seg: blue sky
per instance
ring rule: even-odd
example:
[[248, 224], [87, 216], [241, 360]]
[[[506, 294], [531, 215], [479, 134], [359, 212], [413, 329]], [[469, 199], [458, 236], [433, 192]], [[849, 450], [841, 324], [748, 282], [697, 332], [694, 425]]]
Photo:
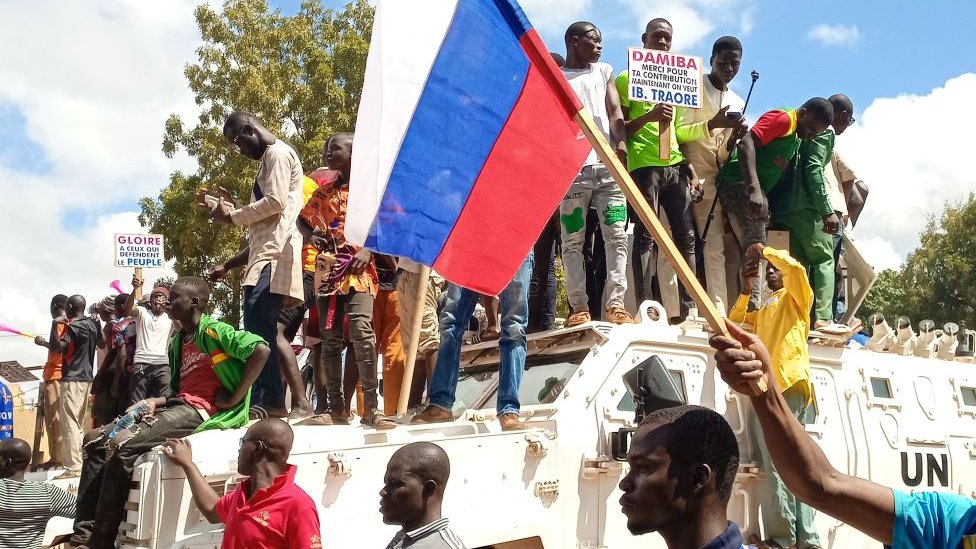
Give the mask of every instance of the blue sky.
[[[749, 72], [756, 69], [760, 74], [750, 111], [754, 114], [779, 106], [796, 105], [815, 95], [827, 96], [839, 92], [848, 94], [859, 111], [877, 97], [892, 97], [902, 94], [926, 94], [956, 75], [976, 70], [976, 64], [969, 43], [960, 38], [973, 33], [972, 23], [976, 18], [976, 2], [941, 0], [926, 1], [924, 11], [918, 3], [885, 0], [857, 1], [823, 0], [815, 4], [764, 0], [752, 2], [729, 0], [693, 0], [680, 2], [658, 1], [661, 15], [668, 16], [673, 9], [692, 9], [714, 26], [702, 39], [678, 52], [708, 57], [713, 40], [728, 33], [741, 39], [745, 47], [742, 70], [735, 87], [748, 90]], [[619, 70], [625, 66], [627, 47], [640, 47], [641, 28], [646, 22], [630, 10], [622, 0], [569, 0], [565, 2], [521, 0], [525, 11], [539, 28], [547, 45], [554, 51], [564, 53], [562, 34], [567, 26], [577, 20], [588, 20], [604, 30], [604, 60]], [[807, 36], [816, 25], [856, 27], [859, 38], [850, 43], [826, 45]], [[687, 43], [687, 36], [696, 32], [675, 24], [675, 44]], [[298, 0], [271, 1], [288, 14], [297, 8]], [[553, 13], [553, 5], [570, 16], [560, 22]], [[326, 7], [341, 8], [345, 1], [324, 0]], [[751, 21], [751, 29], [743, 29], [742, 17]], [[586, 5], [576, 12], [569, 6]]]

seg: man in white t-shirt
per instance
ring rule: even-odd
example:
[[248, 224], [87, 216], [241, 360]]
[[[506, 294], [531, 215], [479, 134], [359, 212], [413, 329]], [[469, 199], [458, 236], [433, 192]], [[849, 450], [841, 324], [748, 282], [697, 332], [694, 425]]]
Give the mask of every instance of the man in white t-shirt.
[[[601, 223], [600, 227], [606, 250], [607, 285], [604, 319], [617, 324], [632, 323], [633, 319], [624, 308], [624, 298], [627, 287], [627, 237], [626, 232], [627, 214], [626, 199], [606, 167], [599, 159], [595, 151], [591, 151], [583, 167], [559, 207], [562, 249], [570, 311], [568, 326], [576, 326], [592, 320], [588, 304], [582, 249], [586, 233], [585, 228], [587, 213], [590, 207], [595, 208]], [[626, 132], [612, 66], [599, 62], [602, 50], [602, 34], [591, 22], [576, 22], [568, 28], [565, 35], [567, 58], [561, 69], [568, 82], [609, 142], [613, 144], [619, 157], [624, 161], [626, 153]]]
[[[679, 127], [706, 124], [706, 138], [681, 144], [681, 151], [693, 167], [701, 188], [701, 200], [693, 204], [693, 215], [699, 237], [705, 242], [702, 251], [706, 287], [708, 295], [723, 314], [729, 310], [730, 304], [727, 280], [723, 237], [725, 222], [721, 205], [716, 203], [716, 180], [719, 169], [729, 158], [728, 141], [745, 128], [742, 116], [745, 101], [728, 86], [738, 73], [742, 56], [742, 44], [736, 37], [724, 36], [714, 42], [710, 59], [711, 70], [703, 80], [702, 109], [680, 109]], [[670, 264], [665, 261], [659, 263], [661, 279], [670, 280], [674, 274]], [[715, 212], [712, 221], [708, 224], [709, 212]], [[703, 234], [707, 223], [709, 234]], [[737, 289], [733, 289], [733, 296], [737, 295]]]
[[135, 304], [142, 298], [143, 280], [133, 275], [132, 283], [133, 289], [122, 309], [135, 319], [136, 344], [132, 367], [129, 377], [128, 398], [128, 406], [142, 400], [170, 396], [171, 373], [168, 356], [168, 345], [170, 336], [173, 330], [173, 321], [164, 310], [168, 300], [168, 289], [164, 287], [157, 287], [152, 290], [147, 307]]

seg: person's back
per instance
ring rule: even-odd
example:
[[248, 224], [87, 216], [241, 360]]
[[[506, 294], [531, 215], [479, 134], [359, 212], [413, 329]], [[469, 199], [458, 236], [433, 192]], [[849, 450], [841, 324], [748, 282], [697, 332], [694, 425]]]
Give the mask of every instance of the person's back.
[[75, 514], [75, 497], [63, 490], [51, 484], [24, 480], [24, 474], [30, 463], [31, 455], [30, 447], [25, 441], [18, 439], [11, 439], [0, 443], [0, 549], [39, 549], [42, 545], [44, 534], [48, 520], [54, 516], [73, 518]]

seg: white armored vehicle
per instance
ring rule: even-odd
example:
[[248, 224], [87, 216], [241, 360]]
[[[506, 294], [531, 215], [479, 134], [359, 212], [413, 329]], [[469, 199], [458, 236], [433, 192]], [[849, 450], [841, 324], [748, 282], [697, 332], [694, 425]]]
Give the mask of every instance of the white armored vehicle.
[[[383, 525], [377, 507], [387, 460], [400, 445], [422, 440], [437, 442], [450, 454], [452, 469], [443, 511], [469, 548], [588, 548], [665, 547], [660, 536], [631, 537], [620, 509], [618, 483], [625, 473], [626, 429], [634, 426], [636, 381], [657, 360], [669, 371], [679, 398], [720, 411], [739, 437], [742, 459], [728, 512], [746, 533], [760, 532], [758, 485], [765, 477], [750, 435], [749, 400], [732, 392], [717, 375], [703, 322], [693, 319], [677, 327], [648, 318], [648, 311], [656, 308], [657, 318], [667, 318], [658, 303], [643, 303], [638, 324], [618, 326], [597, 323], [530, 336], [527, 365], [521, 388], [522, 416], [532, 429], [524, 432], [501, 432], [494, 415], [498, 360], [497, 347], [488, 343], [465, 347], [457, 394], [459, 419], [451, 423], [409, 426], [383, 432], [357, 426], [297, 426], [291, 462], [299, 467], [296, 481], [318, 505], [324, 547], [385, 547], [398, 528]], [[971, 362], [939, 360], [937, 347], [915, 344], [918, 352], [901, 353], [896, 329], [886, 342], [871, 344], [880, 351], [810, 344], [817, 421], [806, 428], [838, 470], [896, 488], [938, 490], [974, 495], [976, 482], [976, 369]], [[220, 547], [222, 526], [209, 524], [196, 509], [182, 471], [157, 451], [144, 456], [135, 471], [122, 534], [122, 546], [158, 549], [174, 547]], [[241, 431], [212, 431], [191, 436], [195, 462], [219, 494], [237, 485], [236, 460]], [[825, 548], [877, 547], [877, 543], [847, 525], [818, 512], [816, 520]], [[878, 341], [888, 324], [879, 321]]]

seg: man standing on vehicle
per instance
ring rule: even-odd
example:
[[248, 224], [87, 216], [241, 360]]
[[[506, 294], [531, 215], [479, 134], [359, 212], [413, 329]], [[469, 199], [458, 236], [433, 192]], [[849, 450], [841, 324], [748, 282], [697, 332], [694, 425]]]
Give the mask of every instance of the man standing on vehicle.
[[[573, 327], [591, 320], [587, 293], [583, 254], [587, 213], [591, 207], [596, 209], [605, 250], [608, 289], [603, 309], [603, 319], [616, 324], [628, 324], [634, 321], [623, 307], [627, 286], [626, 268], [627, 264], [626, 199], [606, 167], [592, 149], [581, 170], [560, 204], [562, 255], [565, 271], [568, 297], [571, 313], [567, 320], [567, 326]], [[565, 33], [567, 57], [561, 69], [569, 84], [585, 107], [589, 111], [609, 142], [614, 143], [617, 154], [623, 162], [626, 158], [626, 130], [620, 107], [620, 98], [613, 82], [613, 68], [608, 64], [599, 62], [602, 49], [602, 34], [591, 22], [577, 22], [570, 26]]]
[[[785, 251], [756, 244], [747, 252], [743, 272], [742, 293], [728, 316], [731, 321], [749, 323], [762, 341], [767, 342], [771, 350], [774, 379], [795, 417], [803, 423], [810, 423], [814, 420], [813, 397], [807, 341], [810, 329], [810, 312], [814, 297], [807, 276], [805, 267]], [[772, 465], [762, 432], [753, 416], [752, 429], [763, 463], [768, 468], [762, 502], [762, 517], [767, 541], [750, 540], [764, 548], [791, 547], [809, 548], [821, 546], [810, 507], [800, 502], [788, 491], [776, 470]], [[760, 309], [751, 313], [747, 310], [758, 271], [760, 255], [767, 260], [765, 277], [768, 287], [773, 292]]]
[[630, 532], [635, 535], [657, 532], [663, 537], [669, 549], [742, 549], [742, 537], [738, 526], [727, 519], [726, 511], [739, 463], [739, 451], [737, 441], [731, 427], [720, 414], [702, 407], [685, 405], [656, 411], [645, 418], [634, 435], [627, 457], [631, 469], [618, 485], [623, 492], [620, 502]]

